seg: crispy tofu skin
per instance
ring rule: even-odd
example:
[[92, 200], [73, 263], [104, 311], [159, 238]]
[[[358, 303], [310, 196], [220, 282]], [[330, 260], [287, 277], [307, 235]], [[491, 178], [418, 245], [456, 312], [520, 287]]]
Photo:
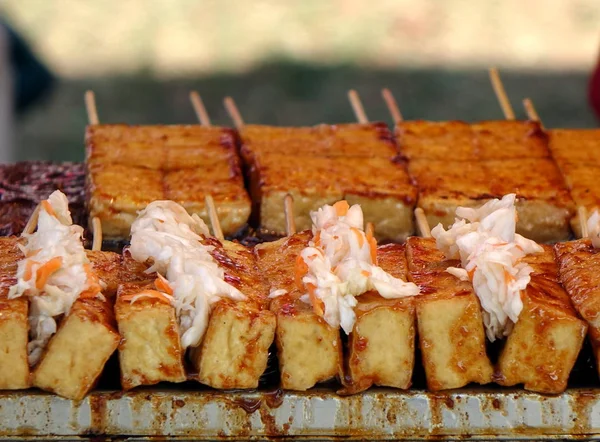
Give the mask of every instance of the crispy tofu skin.
[[94, 298], [77, 300], [72, 307], [70, 313], [61, 323], [58, 330], [49, 343], [41, 360], [33, 372], [33, 385], [42, 389], [76, 401], [83, 399], [88, 392], [93, 388], [102, 372], [104, 366], [119, 344], [120, 338], [116, 330], [112, 301]]
[[446, 272], [447, 267], [460, 265], [458, 261], [444, 260], [443, 254], [437, 249], [434, 238], [410, 237], [407, 242], [407, 255], [409, 271], [409, 279], [420, 287], [422, 293], [415, 298], [419, 340], [428, 388], [433, 391], [458, 388], [473, 382], [485, 384], [492, 380], [493, 370], [492, 365], [486, 353], [486, 341], [480, 304], [470, 283], [458, 279]]
[[137, 282], [152, 281], [156, 278], [156, 274], [146, 274], [147, 265], [136, 262], [131, 257], [126, 248], [122, 255], [112, 252], [86, 250], [86, 254], [92, 265], [92, 268], [100, 279], [106, 286], [103, 292], [104, 296], [115, 297], [120, 284], [128, 282]]
[[[415, 353], [415, 317], [414, 298], [384, 299], [376, 292], [369, 292], [357, 297], [358, 304], [355, 308], [357, 319], [353, 330], [349, 337], [346, 362], [345, 388], [339, 393], [355, 393], [366, 390], [372, 385], [384, 386], [407, 389], [411, 384]], [[407, 276], [407, 266], [404, 245], [391, 244], [378, 247], [378, 265], [393, 276], [406, 280]]]
[[140, 385], [151, 385], [162, 381], [175, 382], [182, 382], [186, 380], [186, 375], [183, 363], [183, 353], [180, 342], [179, 330], [174, 307], [166, 300], [156, 297], [143, 296], [132, 302], [134, 297], [147, 289], [153, 289], [155, 286], [142, 283], [127, 283], [119, 286], [115, 308], [116, 318], [121, 339], [119, 346], [119, 356], [121, 371], [121, 382], [124, 389], [128, 390]]
[[469, 124], [459, 121], [434, 122], [419, 120], [399, 122], [396, 128], [396, 135], [399, 147], [403, 155], [411, 159], [425, 159], [443, 161], [449, 160], [456, 161], [468, 161], [534, 158], [549, 158], [549, 151], [547, 147], [547, 136], [538, 122], [526, 121], [486, 121], [475, 124]]
[[273, 299], [270, 304], [270, 310], [276, 315], [277, 321], [275, 340], [277, 346], [282, 389], [305, 391], [318, 383], [342, 375], [342, 347], [339, 330], [331, 327], [320, 317], [315, 314], [311, 307], [298, 299], [301, 295], [295, 287], [295, 278], [294, 267], [296, 258], [302, 249], [306, 247], [312, 235], [307, 230], [276, 241], [257, 245], [254, 250], [257, 258], [259, 268], [265, 280], [269, 282], [271, 290], [284, 289], [289, 293]]
[[204, 384], [220, 389], [245, 389], [258, 387], [259, 381], [267, 366], [269, 349], [273, 342], [276, 326], [276, 315], [269, 310], [268, 286], [259, 271], [254, 254], [244, 246], [230, 241], [221, 242], [215, 239], [207, 239], [206, 243], [212, 245], [215, 249], [210, 253], [225, 271], [225, 281], [233, 285], [247, 296], [248, 300], [236, 302], [223, 299], [213, 308], [206, 333], [200, 346], [193, 350], [190, 355], [192, 364], [198, 373], [198, 380]]
[[15, 276], [18, 262], [23, 256], [17, 246], [18, 239], [14, 237], [0, 237], [0, 390], [8, 390], [25, 389], [31, 385], [27, 349], [29, 328], [28, 315], [28, 300], [24, 297], [13, 299], [7, 298], [9, 288], [16, 283]]
[[[313, 128], [275, 128], [264, 126], [246, 126], [240, 133], [242, 140], [242, 154], [246, 162], [255, 212], [260, 214], [261, 227], [265, 230], [279, 234], [285, 234], [285, 222], [283, 210], [283, 199], [288, 192], [294, 197], [294, 210], [296, 225], [300, 231], [311, 227], [309, 213], [325, 204], [332, 204], [341, 199], [347, 199], [350, 204], [361, 203], [367, 221], [374, 222], [376, 234], [382, 239], [403, 241], [413, 230], [412, 210], [416, 201], [416, 192], [409, 179], [404, 166], [398, 159], [393, 137], [385, 125], [374, 123], [363, 125], [318, 126]], [[290, 153], [295, 155], [290, 161]]]
[[517, 204], [518, 218], [517, 231], [524, 236], [539, 242], [554, 242], [567, 239], [570, 235], [569, 222], [574, 212], [574, 206], [562, 177], [556, 165], [550, 159], [526, 159], [471, 162], [419, 160], [410, 161], [409, 170], [419, 189], [419, 207], [423, 208], [429, 223], [432, 227], [440, 223], [447, 227], [454, 222], [456, 208], [460, 206], [477, 207], [494, 198], [500, 198], [507, 193], [517, 193]]
[[598, 158], [598, 150], [600, 147], [600, 130], [596, 129], [554, 129], [549, 131], [549, 147], [553, 157], [562, 169], [564, 164], [586, 164], [592, 166], [600, 166]]
[[589, 324], [589, 335], [600, 376], [600, 251], [592, 246], [591, 241], [587, 239], [556, 244], [554, 249], [558, 263], [560, 280], [575, 307], [580, 315]]
[[245, 224], [250, 214], [251, 204], [244, 187], [234, 132], [227, 128], [192, 126], [153, 126], [95, 125], [86, 129], [88, 202], [91, 220], [95, 215], [101, 219], [104, 234], [107, 238], [120, 239], [128, 237], [130, 227], [138, 212], [152, 201], [167, 199], [176, 201], [181, 204], [191, 213], [196, 213], [207, 221], [208, 217], [204, 203], [205, 196], [210, 192], [215, 200], [224, 234], [233, 234]]
[[537, 392], [554, 394], [563, 392], [566, 388], [569, 376], [583, 343], [587, 329], [585, 322], [579, 319], [567, 294], [558, 281], [558, 267], [554, 259], [554, 254], [551, 246], [545, 246], [544, 254], [530, 255], [524, 259], [534, 268], [529, 285], [522, 294], [523, 309], [500, 355], [495, 380], [499, 385], [510, 386], [523, 383], [525, 389]]

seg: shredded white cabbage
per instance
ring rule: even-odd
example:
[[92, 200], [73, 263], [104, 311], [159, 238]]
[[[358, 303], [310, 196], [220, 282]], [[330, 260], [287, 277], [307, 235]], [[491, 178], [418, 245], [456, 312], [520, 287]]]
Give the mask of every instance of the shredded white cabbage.
[[463, 268], [448, 268], [447, 272], [462, 280], [471, 280], [482, 307], [487, 336], [491, 342], [508, 335], [517, 321], [523, 307], [520, 292], [526, 288], [530, 281], [530, 273], [534, 270], [521, 260], [528, 254], [543, 252], [543, 248], [538, 244], [515, 233], [517, 215], [515, 205], [516, 195], [510, 194], [504, 196], [501, 200], [495, 199], [477, 209], [460, 207], [455, 211], [458, 217], [452, 226], [446, 231], [440, 223], [432, 231], [432, 235], [436, 240], [437, 247], [450, 259], [460, 259]]
[[592, 214], [587, 220], [588, 234], [594, 248], [600, 248], [600, 213], [596, 209]]
[[374, 238], [367, 236], [364, 231], [363, 213], [360, 205], [349, 206], [343, 201], [333, 206], [326, 205], [311, 214], [314, 237], [309, 246], [302, 251], [300, 255], [308, 270], [301, 280], [310, 295], [300, 298], [312, 303], [317, 313], [321, 314], [327, 323], [333, 327], [341, 327], [348, 334], [352, 331], [356, 318], [354, 308], [357, 304], [356, 297], [370, 290], [377, 290], [383, 298], [398, 298], [418, 295], [419, 289], [415, 284], [406, 282], [392, 276], [376, 265], [374, 258], [376, 251], [376, 244]]
[[84, 292], [101, 297], [99, 281], [91, 271], [85, 250], [82, 243], [83, 228], [73, 224], [68, 207], [68, 201], [65, 195], [59, 191], [55, 191], [40, 207], [36, 233], [24, 235], [26, 242], [24, 246], [20, 246], [25, 258], [18, 263], [16, 284], [9, 289], [9, 299], [26, 295], [31, 298], [29, 316], [31, 339], [28, 345], [29, 364], [33, 366], [38, 362], [45, 347], [57, 328], [56, 318], [61, 315], [67, 315], [76, 299]]
[[247, 299], [237, 288], [224, 281], [224, 271], [213, 258], [210, 253], [214, 247], [202, 244], [202, 235], [208, 236], [209, 232], [205, 223], [196, 215], [190, 216], [184, 208], [172, 201], [155, 201], [140, 212], [131, 229], [131, 242], [130, 251], [132, 258], [140, 262], [152, 261], [149, 272], [155, 271], [165, 276], [172, 291], [172, 300], [179, 323], [182, 348], [199, 346], [207, 327], [211, 306], [220, 299], [227, 298], [238, 301]]

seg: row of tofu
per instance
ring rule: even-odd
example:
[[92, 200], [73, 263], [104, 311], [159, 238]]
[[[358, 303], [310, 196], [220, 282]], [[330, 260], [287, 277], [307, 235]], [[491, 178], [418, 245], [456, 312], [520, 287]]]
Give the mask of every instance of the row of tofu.
[[106, 237], [126, 238], [137, 212], [153, 201], [163, 199], [175, 201], [208, 221], [204, 197], [210, 193], [214, 198], [225, 235], [232, 235], [246, 224], [252, 213], [252, 223], [278, 235], [286, 233], [282, 199], [288, 194], [293, 195], [296, 226], [300, 229], [310, 228], [310, 211], [342, 199], [361, 204], [368, 220], [374, 223], [378, 238], [401, 242], [414, 233], [413, 208], [422, 207], [431, 226], [440, 222], [447, 226], [453, 222], [456, 206], [475, 206], [509, 193], [518, 194], [519, 233], [541, 242], [554, 242], [570, 238], [570, 222], [578, 235], [577, 206], [585, 206], [590, 212], [599, 205], [600, 191], [594, 175], [600, 164], [596, 151], [600, 143], [600, 132], [593, 130], [543, 130], [536, 121], [489, 121], [473, 124], [458, 122], [403, 121], [398, 123], [394, 135], [383, 123], [330, 125], [296, 128], [246, 125], [238, 131], [218, 127], [97, 125], [88, 126], [86, 135], [88, 182], [88, 202], [90, 218], [100, 217]]
[[[0, 321], [0, 389], [20, 389], [35, 386], [72, 399], [81, 399], [95, 384], [111, 354], [118, 349], [123, 389], [163, 382], [183, 382], [189, 378], [218, 389], [256, 388], [267, 367], [270, 346], [275, 342], [282, 389], [303, 390], [336, 377], [342, 384], [341, 393], [356, 393], [375, 385], [409, 389], [415, 364], [415, 344], [419, 346], [429, 390], [435, 391], [491, 382], [507, 386], [522, 384], [529, 390], [550, 393], [563, 392], [589, 327], [595, 350], [600, 336], [595, 319], [599, 311], [598, 254], [588, 239], [546, 247], [522, 260], [531, 269], [530, 282], [517, 293], [523, 308], [508, 334], [498, 361], [491, 362], [486, 351], [486, 327], [490, 311], [470, 281], [451, 272], [462, 265], [457, 259], [447, 259], [432, 238], [409, 237], [406, 243], [377, 246], [370, 229], [364, 230], [361, 207], [340, 203], [324, 207], [313, 215], [313, 229], [250, 248], [211, 237], [203, 222], [172, 202], [152, 202], [133, 223], [131, 246], [123, 254], [83, 251], [82, 244], [66, 247], [58, 231], [73, 241], [82, 234], [65, 213], [66, 202], [52, 204], [52, 198], [42, 206], [37, 232], [23, 240], [3, 238], [0, 243], [0, 278], [3, 288]], [[348, 333], [347, 345], [340, 337]]]

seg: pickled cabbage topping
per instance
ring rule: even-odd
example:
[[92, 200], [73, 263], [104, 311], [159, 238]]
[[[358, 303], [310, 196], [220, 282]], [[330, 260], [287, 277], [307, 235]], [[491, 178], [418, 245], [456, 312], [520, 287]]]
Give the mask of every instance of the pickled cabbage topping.
[[364, 232], [363, 212], [359, 205], [349, 206], [346, 201], [341, 201], [332, 206], [326, 205], [311, 214], [314, 238], [298, 257], [296, 265], [296, 277], [301, 290], [306, 293], [301, 299], [311, 303], [314, 311], [333, 327], [341, 327], [348, 334], [352, 331], [356, 318], [354, 308], [357, 304], [356, 297], [370, 290], [376, 290], [384, 298], [398, 298], [417, 295], [420, 291], [415, 284], [406, 282], [392, 276], [379, 267], [376, 262], [377, 244], [371, 232]]
[[203, 237], [210, 235], [207, 226], [197, 215], [190, 216], [183, 207], [173, 201], [155, 201], [142, 210], [132, 225], [130, 253], [136, 261], [153, 263], [147, 272], [157, 272], [165, 277], [167, 286], [161, 292], [170, 299], [176, 311], [181, 339], [182, 348], [198, 346], [206, 330], [212, 305], [224, 297], [238, 301], [246, 299], [245, 295], [224, 280], [225, 275], [223, 270], [209, 253], [215, 248], [202, 243]]
[[9, 289], [9, 299], [27, 295], [30, 299], [29, 317], [31, 338], [28, 346], [29, 363], [33, 366], [38, 362], [45, 347], [57, 328], [56, 317], [68, 314], [74, 302], [81, 296], [91, 297], [96, 296], [101, 297], [101, 287], [98, 279], [92, 271], [82, 242], [83, 228], [72, 223], [66, 196], [59, 191], [55, 191], [49, 198], [41, 203], [36, 231], [32, 234], [24, 234], [25, 244], [19, 246], [25, 257], [17, 264], [17, 283]]
[[587, 220], [588, 234], [594, 248], [600, 248], [600, 213], [596, 209], [592, 214]]
[[436, 240], [437, 247], [449, 259], [461, 259], [462, 268], [448, 268], [447, 272], [462, 280], [470, 280], [480, 301], [487, 337], [492, 342], [509, 334], [518, 319], [523, 307], [521, 292], [528, 286], [533, 269], [522, 260], [526, 255], [543, 252], [543, 247], [515, 233], [517, 216], [515, 205], [516, 196], [510, 193], [500, 200], [496, 199], [488, 202], [478, 209], [461, 207], [456, 210], [457, 218], [452, 226], [446, 231], [440, 223], [432, 231], [432, 235]]

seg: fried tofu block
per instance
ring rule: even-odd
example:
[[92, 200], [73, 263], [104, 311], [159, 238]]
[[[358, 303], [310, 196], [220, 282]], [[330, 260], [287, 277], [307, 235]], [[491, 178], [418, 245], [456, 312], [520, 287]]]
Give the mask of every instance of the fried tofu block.
[[121, 255], [113, 252], [85, 250], [94, 271], [106, 287], [103, 291], [104, 296], [115, 297], [120, 284], [128, 282], [137, 282], [152, 281], [157, 278], [154, 273], [150, 274], [146, 273], [147, 265], [139, 263], [131, 258], [129, 253], [126, 248]]
[[524, 259], [534, 270], [529, 284], [522, 294], [523, 309], [500, 355], [495, 380], [499, 385], [510, 386], [524, 383], [524, 388], [535, 392], [557, 394], [566, 390], [568, 378], [583, 344], [587, 329], [586, 323], [579, 318], [567, 294], [558, 281], [558, 267], [555, 261], [553, 249], [546, 245], [542, 254], [528, 256]]
[[399, 147], [403, 155], [410, 159], [433, 160], [470, 161], [533, 158], [549, 158], [549, 151], [547, 145], [547, 137], [538, 122], [526, 121], [486, 121], [470, 125], [461, 121], [434, 122], [419, 120], [399, 122], [396, 128], [396, 135]]
[[561, 168], [566, 164], [579, 164], [600, 167], [600, 160], [598, 157], [598, 151], [600, 148], [600, 130], [596, 129], [554, 129], [549, 131], [549, 147], [553, 157]]
[[596, 361], [596, 365], [600, 376], [600, 250], [593, 247], [589, 238], [563, 243], [558, 243], [554, 246], [559, 268], [559, 278], [579, 314], [587, 323], [589, 327], [589, 335]]
[[225, 271], [225, 280], [240, 290], [248, 299], [244, 301], [235, 302], [227, 300], [219, 301], [211, 312], [207, 331], [200, 346], [192, 350], [190, 357], [193, 366], [198, 373], [198, 380], [204, 384], [220, 389], [245, 389], [258, 387], [259, 381], [267, 366], [269, 349], [274, 339], [276, 324], [275, 314], [269, 310], [268, 286], [259, 271], [254, 254], [251, 250], [240, 244], [228, 241], [221, 242], [215, 239], [206, 239], [207, 244], [212, 245], [215, 249], [210, 253]]
[[[357, 319], [353, 330], [349, 337], [346, 361], [345, 389], [341, 393], [355, 393], [366, 390], [372, 385], [384, 386], [407, 389], [411, 384], [415, 353], [415, 315], [414, 298], [384, 299], [376, 292], [369, 292], [357, 297], [358, 304], [355, 308]], [[393, 276], [406, 280], [407, 276], [407, 266], [404, 245], [391, 244], [378, 247], [377, 264]]]
[[281, 385], [283, 389], [304, 391], [319, 383], [342, 375], [342, 347], [339, 330], [331, 327], [320, 317], [315, 314], [310, 306], [299, 299], [301, 295], [295, 287], [295, 278], [294, 267], [297, 256], [308, 243], [312, 235], [307, 230], [276, 241], [257, 245], [254, 250], [257, 258], [259, 268], [266, 281], [270, 282], [270, 290], [286, 289], [289, 293], [271, 300], [270, 309], [277, 317], [277, 326], [275, 339], [281, 375]]
[[320, 125], [312, 127], [281, 127], [254, 125], [247, 125], [239, 131], [243, 142], [241, 152], [245, 159], [251, 163], [254, 155], [275, 154], [328, 157], [379, 157], [391, 159], [397, 155], [397, 150], [391, 133], [385, 123], [370, 123], [362, 124]]
[[105, 364], [119, 345], [120, 337], [116, 329], [112, 302], [108, 299], [90, 298], [86, 299], [78, 299], [73, 305], [67, 317], [63, 319], [56, 333], [50, 341], [40, 361], [33, 372], [33, 385], [42, 389], [76, 401], [83, 399], [88, 392], [93, 388], [102, 372]]
[[454, 222], [456, 208], [460, 206], [477, 207], [494, 198], [500, 198], [506, 194], [516, 193], [518, 200], [516, 205], [518, 214], [517, 232], [524, 236], [539, 242], [553, 242], [567, 239], [570, 235], [569, 222], [574, 212], [573, 203], [557, 166], [549, 159], [526, 159], [473, 162], [417, 160], [409, 162], [409, 170], [419, 189], [419, 199], [418, 206], [423, 209], [431, 226], [441, 223], [446, 227]]
[[366, 221], [373, 222], [377, 234], [380, 239], [402, 241], [414, 230], [412, 212], [416, 199], [416, 191], [410, 182], [404, 166], [384, 158], [373, 158], [343, 157], [335, 158], [298, 156], [291, 160], [288, 155], [276, 154], [256, 156], [251, 171], [251, 184], [253, 201], [260, 203], [261, 226], [266, 230], [281, 234], [285, 234], [285, 218], [283, 208], [284, 197], [289, 193], [294, 197], [294, 210], [296, 226], [300, 229], [307, 229], [311, 227], [310, 211], [315, 210], [325, 204], [332, 204], [341, 199], [346, 199], [350, 204], [361, 203]]
[[9, 390], [24, 389], [30, 387], [30, 368], [28, 362], [27, 348], [29, 331], [28, 312], [28, 300], [24, 297], [13, 299], [7, 299], [9, 288], [17, 282], [15, 278], [18, 260], [22, 259], [22, 254], [17, 246], [17, 237], [0, 237], [0, 390]]
[[121, 372], [121, 382], [124, 389], [128, 390], [140, 385], [151, 385], [162, 381], [173, 382], [182, 382], [186, 380], [186, 375], [183, 363], [184, 352], [181, 347], [178, 325], [174, 308], [168, 300], [155, 296], [137, 296], [155, 288], [151, 285], [140, 283], [126, 283], [119, 287], [115, 308], [115, 313], [121, 340], [119, 347], [119, 357]]
[[459, 261], [445, 260], [443, 255], [436, 247], [435, 238], [410, 237], [407, 242], [407, 254], [409, 273], [409, 279], [420, 287], [422, 293], [415, 298], [419, 340], [428, 388], [433, 391], [460, 388], [470, 383], [487, 384], [492, 380], [493, 370], [492, 365], [486, 353], [486, 340], [480, 303], [469, 282], [461, 281], [445, 271], [448, 267], [460, 265]]

